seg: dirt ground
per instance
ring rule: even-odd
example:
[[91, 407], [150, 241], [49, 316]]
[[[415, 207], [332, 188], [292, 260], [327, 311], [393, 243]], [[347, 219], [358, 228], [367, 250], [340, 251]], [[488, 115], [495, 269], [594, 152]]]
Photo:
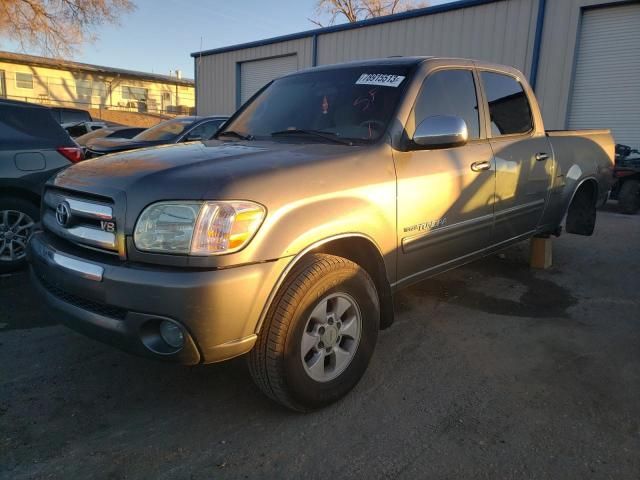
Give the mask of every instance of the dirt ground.
[[600, 213], [595, 236], [588, 238], [566, 235], [554, 241], [554, 265], [549, 271], [533, 271], [528, 268], [526, 244], [414, 286], [397, 296], [397, 320], [393, 327], [381, 333], [371, 366], [357, 388], [344, 400], [315, 414], [293, 414], [266, 400], [251, 382], [242, 358], [224, 364], [187, 368], [134, 357], [83, 337], [56, 324], [57, 318], [33, 295], [25, 272], [0, 278], [0, 477], [10, 479], [43, 478], [77, 479], [90, 478], [198, 479], [221, 478], [350, 478], [609, 479], [640, 479], [640, 216], [620, 216], [610, 204]]

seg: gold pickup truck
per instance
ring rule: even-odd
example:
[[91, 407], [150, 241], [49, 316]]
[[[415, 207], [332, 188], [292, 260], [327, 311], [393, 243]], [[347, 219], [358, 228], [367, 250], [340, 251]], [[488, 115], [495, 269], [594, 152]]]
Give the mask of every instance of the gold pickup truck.
[[292, 409], [305, 411], [322, 407], [345, 395], [361, 379], [373, 354], [378, 332], [393, 322], [392, 296], [398, 289], [536, 235], [560, 234], [562, 222], [569, 233], [592, 235], [597, 205], [605, 200], [610, 189], [615, 144], [608, 131], [545, 132], [537, 102], [523, 74], [511, 68], [469, 60], [434, 58], [391, 58], [315, 68], [288, 75], [269, 83], [234, 114], [213, 139], [111, 155], [79, 163], [59, 173], [46, 186], [42, 206], [42, 231], [33, 236], [28, 247], [34, 282], [50, 304], [63, 312], [68, 326], [131, 352], [190, 365], [220, 361], [245, 354], [256, 383], [271, 398]]

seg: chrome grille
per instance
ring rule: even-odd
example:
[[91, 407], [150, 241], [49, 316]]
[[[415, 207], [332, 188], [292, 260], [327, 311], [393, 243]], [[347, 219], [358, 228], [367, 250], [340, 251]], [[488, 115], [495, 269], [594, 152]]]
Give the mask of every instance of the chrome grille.
[[117, 231], [117, 225], [112, 202], [80, 197], [83, 194], [70, 193], [53, 190], [46, 190], [44, 198], [44, 206], [42, 218], [43, 227], [58, 236], [81, 246], [119, 254]]

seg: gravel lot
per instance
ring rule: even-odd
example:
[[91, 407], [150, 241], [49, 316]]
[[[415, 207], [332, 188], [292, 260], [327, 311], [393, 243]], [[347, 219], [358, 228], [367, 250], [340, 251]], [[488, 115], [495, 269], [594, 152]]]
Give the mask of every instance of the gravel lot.
[[31, 293], [26, 273], [0, 277], [0, 478], [111, 478], [317, 478], [338, 475], [342, 478], [607, 478], [640, 479], [640, 216], [622, 216], [610, 205], [600, 215], [595, 237], [563, 236], [554, 242], [554, 267], [546, 272], [528, 269], [526, 244], [415, 286], [397, 296], [397, 322], [381, 334], [373, 361], [360, 385], [343, 401], [315, 414], [293, 414], [266, 400], [252, 384], [242, 358], [225, 364], [188, 368], [133, 357], [83, 337], [56, 324], [57, 318]]

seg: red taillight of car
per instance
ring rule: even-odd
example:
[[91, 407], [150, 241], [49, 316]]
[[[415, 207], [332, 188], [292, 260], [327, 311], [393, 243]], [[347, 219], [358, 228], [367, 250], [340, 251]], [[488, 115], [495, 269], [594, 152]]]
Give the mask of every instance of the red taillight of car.
[[56, 150], [70, 161], [73, 163], [77, 163], [84, 160], [84, 154], [82, 148], [78, 147], [60, 147]]
[[635, 174], [636, 172], [633, 170], [615, 170], [614, 172], [614, 176], [618, 178], [619, 178]]

